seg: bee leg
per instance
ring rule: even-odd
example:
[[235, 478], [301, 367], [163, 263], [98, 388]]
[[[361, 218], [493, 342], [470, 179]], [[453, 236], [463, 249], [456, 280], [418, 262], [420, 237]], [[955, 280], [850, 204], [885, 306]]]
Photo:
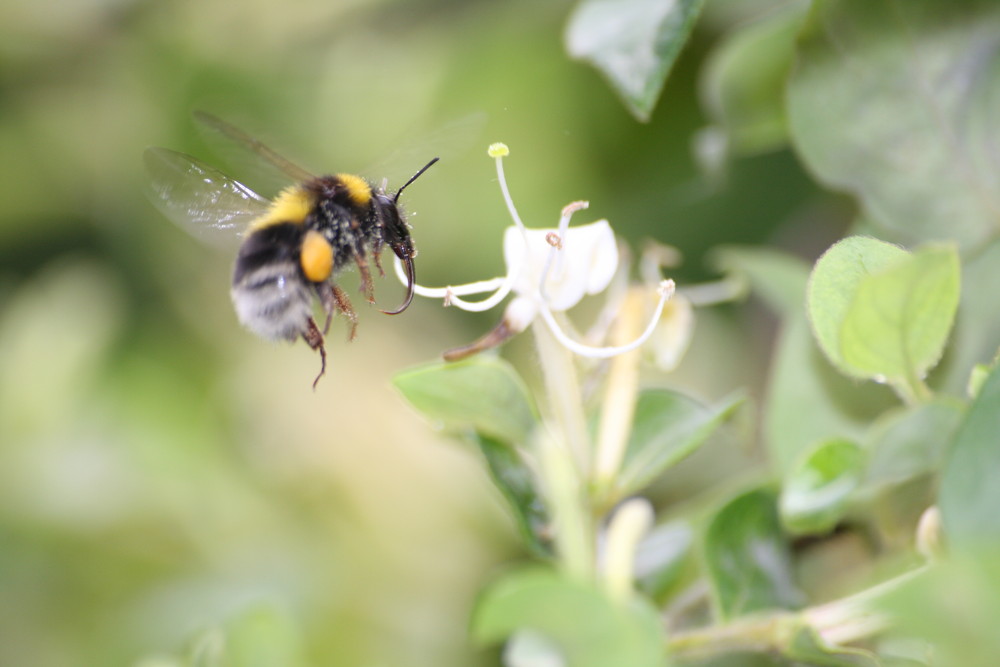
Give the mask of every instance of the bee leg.
[[320, 378], [325, 374], [326, 364], [326, 356], [323, 333], [321, 333], [314, 320], [310, 317], [307, 322], [307, 329], [302, 333], [302, 337], [311, 349], [319, 351], [321, 359], [321, 368], [312, 385], [314, 391]]
[[333, 292], [332, 286], [327, 283], [321, 283], [315, 287], [322, 309], [326, 315], [322, 333], [324, 336], [328, 334], [332, 321], [333, 316], [336, 311], [337, 305]]
[[344, 314], [351, 321], [351, 328], [348, 340], [353, 341], [356, 335], [358, 320], [357, 316], [347, 295], [339, 286], [331, 284], [329, 294], [337, 310]]
[[375, 239], [373, 246], [373, 252], [374, 262], [381, 278], [386, 276], [382, 266], [380, 257], [384, 242], [382, 238], [379, 237]]
[[355, 248], [354, 259], [358, 267], [361, 278], [361, 290], [370, 304], [375, 304], [374, 291], [374, 286], [367, 260], [362, 249]]

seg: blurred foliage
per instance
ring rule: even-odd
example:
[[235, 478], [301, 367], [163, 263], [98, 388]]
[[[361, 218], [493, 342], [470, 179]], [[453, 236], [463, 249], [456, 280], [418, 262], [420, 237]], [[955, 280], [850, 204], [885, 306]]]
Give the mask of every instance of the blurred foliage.
[[[713, 604], [669, 613], [691, 623], [847, 595], [862, 579], [882, 580], [912, 561], [915, 520], [940, 490], [945, 523], [964, 552], [885, 602], [910, 634], [882, 652], [915, 661], [927, 654], [921, 632], [959, 664], [971, 664], [997, 643], [983, 622], [999, 609], [995, 552], [997, 372], [966, 410], [964, 392], [972, 366], [992, 360], [998, 345], [996, 203], [997, 8], [986, 0], [901, 5], [884, 0], [687, 2], [680, 22], [646, 26], [644, 47], [659, 57], [641, 86], [639, 124], [598, 74], [565, 52], [572, 3], [353, 0], [348, 2], [43, 0], [0, 4], [0, 442], [0, 665], [477, 665], [497, 662], [467, 635], [475, 600], [498, 563], [546, 552], [538, 494], [509, 446], [477, 434], [461, 449], [431, 430], [395, 393], [392, 375], [470, 339], [495, 322], [420, 303], [395, 320], [364, 308], [356, 342], [335, 322], [327, 377], [312, 391], [318, 361], [304, 345], [269, 346], [238, 328], [227, 294], [232, 254], [202, 246], [163, 219], [142, 196], [140, 157], [146, 145], [168, 146], [211, 161], [215, 154], [194, 129], [190, 112], [202, 108], [240, 125], [311, 170], [356, 171], [396, 183], [438, 153], [444, 159], [406, 192], [423, 284], [455, 284], [501, 273], [500, 239], [508, 221], [484, 147], [500, 138], [512, 147], [510, 185], [529, 226], [553, 226], [564, 203], [583, 198], [635, 248], [647, 237], [679, 247], [686, 262], [670, 272], [680, 285], [738, 273], [754, 297], [747, 303], [698, 310], [697, 333], [681, 366], [669, 375], [648, 370], [642, 384], [685, 391], [658, 395], [715, 428], [743, 387], [760, 410], [761, 436], [742, 447], [725, 437], [668, 439], [684, 452], [628, 486], [663, 508], [660, 546], [645, 549], [644, 585], [664, 604], [697, 586], [699, 557], [712, 563]], [[814, 344], [805, 312], [808, 265], [850, 227], [900, 245], [953, 240], [961, 251], [961, 297], [954, 322], [946, 314], [959, 290], [951, 248], [914, 249], [914, 256], [942, 255], [947, 285], [916, 366], [935, 400], [899, 406], [890, 388], [841, 377]], [[536, 414], [523, 390], [540, 384], [528, 345], [515, 339], [505, 353], [525, 374], [505, 377], [518, 423], [487, 414], [495, 439], [522, 432]], [[629, 626], [595, 593], [524, 569], [522, 579], [541, 576], [560, 606], [583, 602]], [[828, 648], [797, 624], [792, 658], [827, 661]], [[479, 638], [496, 639], [516, 625], [517, 605], [478, 625]], [[847, 479], [851, 487], [820, 508], [812, 505], [825, 486]], [[647, 655], [650, 610], [642, 607], [637, 662]], [[809, 536], [791, 536], [779, 510], [803, 508], [795, 516]], [[376, 286], [381, 300], [392, 304], [402, 288], [387, 279]], [[801, 495], [784, 498], [771, 485], [784, 478]], [[911, 283], [889, 276], [890, 301]], [[486, 113], [478, 137], [463, 121]]]

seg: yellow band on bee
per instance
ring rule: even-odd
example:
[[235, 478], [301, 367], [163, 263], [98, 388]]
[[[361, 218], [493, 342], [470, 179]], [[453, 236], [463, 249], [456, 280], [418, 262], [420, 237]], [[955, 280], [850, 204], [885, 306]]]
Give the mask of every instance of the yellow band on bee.
[[315, 205], [315, 195], [300, 185], [295, 185], [282, 190], [272, 202], [267, 212], [252, 223], [250, 231], [263, 228], [270, 225], [284, 223], [303, 224]]
[[347, 191], [348, 196], [355, 205], [362, 206], [366, 206], [370, 202], [372, 195], [371, 186], [362, 178], [353, 174], [342, 173], [335, 176], [344, 184]]
[[334, 260], [333, 248], [327, 240], [318, 232], [311, 230], [306, 233], [303, 240], [300, 257], [300, 264], [307, 279], [312, 282], [321, 282], [327, 280], [332, 273]]

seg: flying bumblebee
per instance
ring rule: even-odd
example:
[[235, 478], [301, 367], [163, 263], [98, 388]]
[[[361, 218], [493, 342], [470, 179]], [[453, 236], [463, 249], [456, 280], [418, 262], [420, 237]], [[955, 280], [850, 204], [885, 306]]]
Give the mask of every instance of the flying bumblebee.
[[[402, 313], [413, 300], [415, 281], [414, 259], [416, 252], [398, 200], [403, 190], [439, 159], [435, 157], [392, 194], [354, 174], [342, 173], [317, 177], [283, 157], [239, 129], [209, 114], [197, 112], [194, 118], [205, 127], [258, 156], [294, 182], [270, 201], [218, 170], [186, 154], [163, 148], [147, 148], [144, 158], [151, 200], [168, 218], [199, 237], [242, 235], [233, 271], [231, 297], [241, 325], [266, 340], [303, 340], [321, 355], [321, 369], [312, 386], [326, 373], [325, 337], [335, 312], [343, 313], [351, 322], [350, 339], [354, 338], [358, 318], [344, 290], [334, 283], [335, 276], [352, 261], [359, 270], [362, 291], [369, 303], [375, 304], [373, 283], [368, 261], [369, 250], [381, 275], [380, 253], [387, 244], [405, 267], [407, 278], [406, 296], [399, 308], [381, 312], [392, 315]], [[322, 331], [312, 317], [314, 298], [327, 316]]]

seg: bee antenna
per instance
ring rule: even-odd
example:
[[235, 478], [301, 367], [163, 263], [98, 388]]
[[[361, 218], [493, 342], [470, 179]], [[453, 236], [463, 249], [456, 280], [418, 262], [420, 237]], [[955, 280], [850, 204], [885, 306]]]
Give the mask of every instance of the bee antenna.
[[428, 169], [440, 159], [439, 157], [435, 157], [418, 171], [402, 186], [398, 190], [393, 199], [393, 203], [397, 202], [403, 190], [412, 183]]

